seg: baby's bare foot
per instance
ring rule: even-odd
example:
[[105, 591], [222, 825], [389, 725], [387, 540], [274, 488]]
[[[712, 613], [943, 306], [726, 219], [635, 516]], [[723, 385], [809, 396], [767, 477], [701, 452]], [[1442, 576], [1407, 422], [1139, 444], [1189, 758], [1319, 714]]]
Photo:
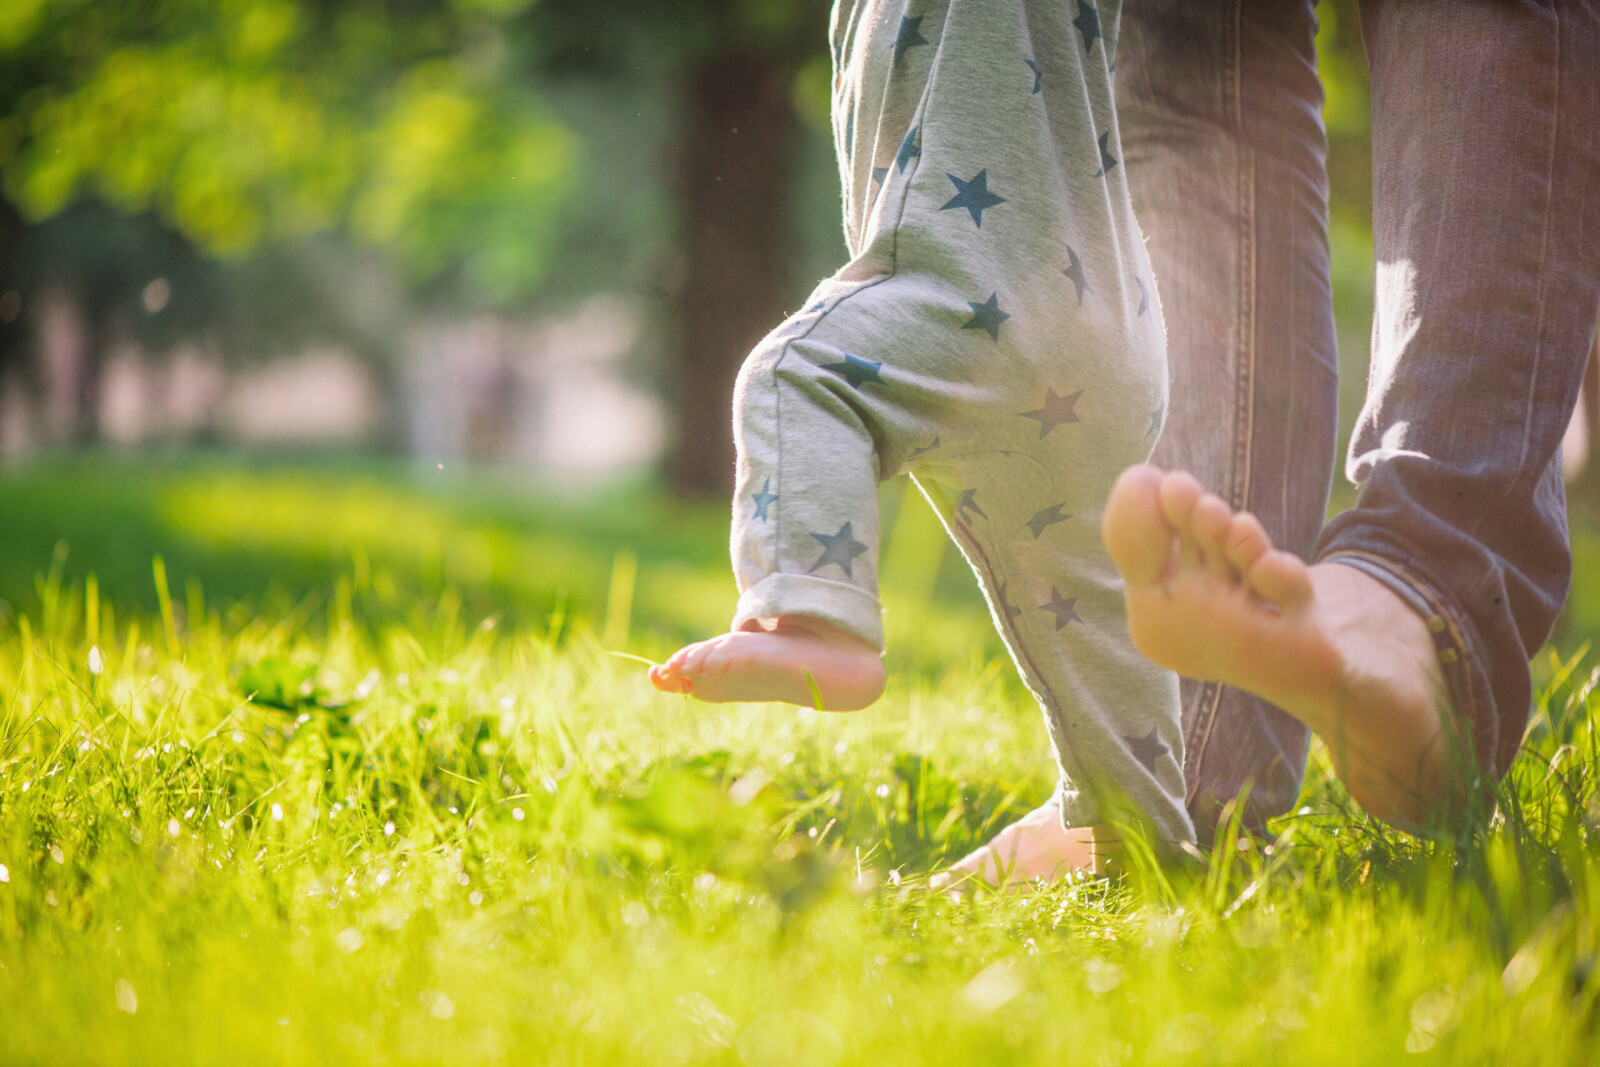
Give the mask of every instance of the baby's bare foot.
[[1062, 826], [1060, 802], [1053, 798], [999, 832], [995, 837], [928, 881], [934, 890], [960, 890], [978, 880], [995, 888], [1022, 888], [1041, 880], [1050, 881], [1082, 869], [1104, 874], [1107, 860], [1115, 857], [1106, 831], [1094, 828], [1066, 829]]
[[1250, 691], [1280, 706], [1323, 737], [1336, 768], [1353, 795], [1374, 815], [1417, 826], [1448, 796], [1450, 763], [1439, 710], [1443, 687], [1435, 650], [1422, 618], [1381, 582], [1354, 568], [1331, 562], [1309, 567], [1294, 555], [1274, 549], [1259, 522], [1247, 513], [1235, 513], [1186, 474], [1139, 465], [1123, 473], [1113, 490], [1104, 519], [1105, 542], [1124, 579], [1130, 629], [1135, 644], [1155, 663], [1191, 677], [1219, 681]]
[[880, 653], [870, 644], [815, 618], [785, 615], [768, 625], [759, 624], [684, 647], [648, 673], [653, 684], [664, 691], [687, 694], [707, 702], [782, 701], [802, 706], [815, 706], [819, 694], [823, 710], [856, 711], [873, 703], [882, 693], [886, 677]]

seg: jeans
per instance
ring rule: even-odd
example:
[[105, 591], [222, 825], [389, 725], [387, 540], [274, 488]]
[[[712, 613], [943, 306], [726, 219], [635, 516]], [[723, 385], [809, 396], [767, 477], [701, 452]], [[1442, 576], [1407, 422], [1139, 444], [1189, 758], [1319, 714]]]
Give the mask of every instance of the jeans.
[[[1325, 152], [1311, 0], [1132, 0], [1123, 13], [1117, 93], [1130, 186], [1149, 247], [1168, 329], [1174, 401], [1155, 462], [1189, 470], [1234, 507], [1254, 511], [1278, 545], [1309, 559], [1354, 565], [1388, 586], [1423, 616], [1434, 637], [1455, 716], [1484, 772], [1502, 774], [1520, 742], [1532, 700], [1528, 659], [1547, 637], [1572, 577], [1558, 449], [1582, 381], [1600, 293], [1600, 14], [1592, 2], [1536, 3], [1529, 0], [1376, 0], [1362, 4], [1362, 23], [1372, 74], [1376, 309], [1369, 393], [1352, 442], [1346, 474], [1362, 488], [1356, 507], [1323, 526], [1336, 431], [1336, 357], [1329, 281]], [[1295, 803], [1309, 740], [1302, 725], [1249, 694], [1185, 679], [1183, 689], [1187, 803], [1204, 838], [1224, 805], [1249, 786], [1245, 822], [1255, 825]]]

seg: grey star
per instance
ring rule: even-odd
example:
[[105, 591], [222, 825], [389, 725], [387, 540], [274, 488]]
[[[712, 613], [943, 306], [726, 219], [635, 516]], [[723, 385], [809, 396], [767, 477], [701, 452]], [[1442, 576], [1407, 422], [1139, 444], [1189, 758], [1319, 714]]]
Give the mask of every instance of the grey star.
[[940, 439], [937, 434], [928, 445], [922, 446], [915, 449], [909, 454], [908, 459], [914, 459], [924, 454], [936, 450], [940, 445]]
[[1047, 389], [1046, 396], [1042, 407], [1033, 411], [1021, 413], [1021, 417], [1036, 419], [1040, 422], [1040, 440], [1062, 423], [1074, 423], [1079, 421], [1074, 409], [1076, 403], [1083, 391], [1081, 390], [1064, 397], [1059, 396], [1051, 389]]
[[1062, 504], [1054, 504], [1036, 513], [1026, 524], [1032, 532], [1036, 540], [1041, 536], [1045, 529], [1054, 524], [1065, 521], [1071, 518], [1071, 514], [1062, 514]]
[[1032, 94], [1037, 94], [1041, 92], [1042, 86], [1042, 76], [1036, 63], [1031, 59], [1025, 59], [1024, 61], [1034, 75], [1034, 82], [1032, 90]]
[[822, 365], [821, 369], [832, 371], [842, 376], [855, 388], [859, 390], [864, 383], [886, 384], [880, 374], [882, 362], [874, 362], [846, 353], [842, 362]]
[[1137, 310], [1136, 317], [1142, 317], [1148, 310], [1149, 296], [1147, 288], [1142, 279], [1136, 277], [1136, 282], [1140, 292], [1140, 302]]
[[764, 485], [760, 491], [751, 495], [751, 498], [755, 504], [755, 510], [752, 521], [757, 518], [764, 522], [768, 521], [768, 506], [779, 499], [777, 495], [770, 493], [770, 476], [764, 480]]
[[1153, 725], [1149, 732], [1143, 737], [1122, 736], [1131, 753], [1153, 776], [1156, 772], [1156, 763], [1161, 757], [1170, 755], [1170, 749], [1158, 738], [1156, 729]]
[[919, 157], [921, 153], [921, 148], [919, 142], [920, 126], [912, 128], [907, 134], [896, 155], [896, 162], [899, 172], [903, 174], [906, 167], [912, 158]]
[[1150, 418], [1150, 423], [1145, 436], [1147, 438], [1161, 429], [1164, 419], [1166, 404], [1164, 403], [1152, 411]]
[[919, 29], [924, 16], [919, 16], [912, 18], [902, 17], [898, 34], [894, 46], [894, 64], [897, 66], [908, 50], [914, 47], [928, 45], [929, 41], [919, 33]]
[[997, 293], [992, 293], [990, 298], [983, 303], [968, 301], [969, 306], [974, 313], [973, 318], [962, 326], [962, 330], [977, 329], [987, 331], [993, 340], [997, 341], [1000, 325], [1011, 317], [998, 307]]
[[1008, 202], [1003, 198], [990, 192], [987, 185], [987, 168], [981, 170], [969, 181], [964, 181], [953, 174], [946, 173], [948, 177], [956, 187], [957, 195], [941, 207], [941, 211], [959, 207], [966, 208], [977, 226], [981, 228], [983, 210]]
[[1110, 154], [1108, 145], [1110, 130], [1101, 134], [1098, 140], [1101, 162], [1101, 168], [1091, 177], [1099, 177], [1108, 176], [1111, 170], [1118, 165], [1120, 161], [1116, 159]]
[[1077, 299], [1077, 305], [1081, 308], [1084, 293], [1092, 290], [1086, 276], [1081, 259], [1071, 246], [1066, 246], [1070, 259], [1070, 264], [1068, 268], [1063, 269], [1062, 273], [1074, 283]]
[[824, 546], [824, 551], [816, 563], [807, 571], [812, 574], [830, 564], [835, 564], [841, 567], [848, 577], [853, 578], [852, 563], [854, 558], [868, 551], [867, 546], [853, 539], [852, 523], [846, 522], [835, 535], [811, 534], [814, 539]]
[[1095, 39], [1102, 36], [1097, 9], [1083, 0], [1078, 0], [1078, 16], [1073, 20], [1073, 24], [1082, 34], [1086, 52], [1091, 49]]
[[971, 488], [963, 490], [955, 510], [958, 517], [969, 524], [972, 519], [965, 513], [969, 510], [976, 513], [979, 517], [989, 518], [975, 500], [976, 489]]
[[1047, 611], [1056, 616], [1055, 628], [1058, 632], [1070, 623], [1083, 621], [1075, 612], [1074, 608], [1077, 598], [1063, 598], [1056, 587], [1052, 585], [1051, 590], [1052, 595], [1051, 600], [1044, 604], [1040, 605], [1041, 610]]

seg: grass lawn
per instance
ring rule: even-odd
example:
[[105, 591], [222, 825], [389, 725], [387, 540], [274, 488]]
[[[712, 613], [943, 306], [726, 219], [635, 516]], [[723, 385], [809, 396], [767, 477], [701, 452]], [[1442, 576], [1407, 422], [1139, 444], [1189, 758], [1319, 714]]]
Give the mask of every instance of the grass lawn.
[[1540, 659], [1537, 721], [1496, 816], [1453, 841], [1418, 844], [1353, 813], [1317, 752], [1299, 812], [1182, 870], [1142, 869], [1118, 885], [1080, 879], [1026, 895], [953, 902], [918, 889], [925, 875], [1049, 793], [1051, 768], [1042, 726], [935, 523], [889, 488], [884, 586], [891, 638], [890, 691], [873, 710], [845, 717], [781, 707], [699, 705], [655, 693], [616, 648], [652, 657], [726, 622], [725, 505], [677, 505], [638, 485], [587, 498], [410, 468], [91, 459], [0, 472], [0, 1061], [7, 1063], [361, 1062], [762, 1064], [1573, 1063], [1594, 1060], [1600, 938], [1600, 747], [1590, 717], [1599, 675], [1575, 652]]

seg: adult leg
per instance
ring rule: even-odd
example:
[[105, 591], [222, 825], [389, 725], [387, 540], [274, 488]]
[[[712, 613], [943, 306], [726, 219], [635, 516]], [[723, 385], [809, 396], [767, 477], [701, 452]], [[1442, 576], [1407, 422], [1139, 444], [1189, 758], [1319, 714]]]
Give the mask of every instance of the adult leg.
[[1556, 450], [1578, 389], [1600, 292], [1600, 150], [1591, 133], [1600, 115], [1600, 18], [1590, 4], [1436, 2], [1371, 3], [1364, 9], [1373, 76], [1379, 294], [1371, 391], [1352, 450], [1351, 474], [1365, 483], [1358, 506], [1325, 529], [1314, 568], [1272, 548], [1262, 531], [1186, 478], [1138, 467], [1120, 480], [1108, 510], [1107, 539], [1126, 579], [1134, 639], [1153, 659], [1189, 674], [1224, 679], [1272, 698], [1324, 737], [1350, 792], [1379, 815], [1414, 827], [1429, 824], [1450, 801], [1475, 790], [1478, 772], [1503, 773], [1519, 743], [1531, 693], [1526, 659], [1547, 634], [1571, 576]]
[[[1141, 0], [1124, 11], [1117, 90], [1130, 186], [1155, 273], [1167, 327], [1173, 398], [1154, 463], [1190, 471], [1233, 507], [1254, 512], [1275, 544], [1308, 558], [1324, 518], [1336, 442], [1337, 365], [1328, 264], [1326, 148], [1314, 43], [1316, 24], [1312, 0], [1245, 0], [1200, 4], [1185, 0]], [[1182, 681], [1187, 801], [1199, 833], [1209, 838], [1222, 807], [1248, 786], [1247, 823], [1257, 824], [1291, 806], [1298, 794], [1309, 736], [1305, 726], [1257, 696], [1214, 681]]]

